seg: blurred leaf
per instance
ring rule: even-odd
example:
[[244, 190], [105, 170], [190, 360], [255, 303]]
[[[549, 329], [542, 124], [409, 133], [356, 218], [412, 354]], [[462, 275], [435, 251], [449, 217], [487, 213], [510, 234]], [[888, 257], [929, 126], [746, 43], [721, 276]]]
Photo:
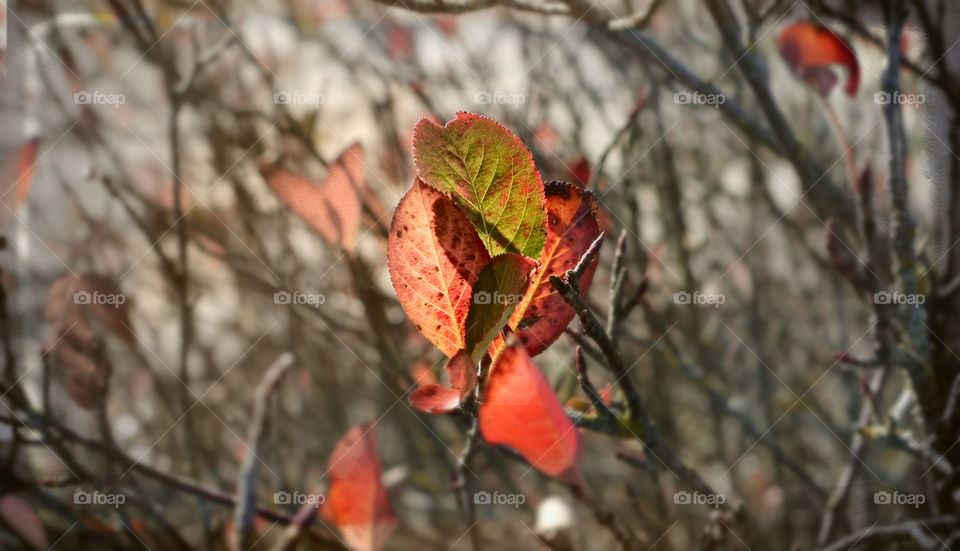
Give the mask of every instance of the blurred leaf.
[[453, 357], [449, 359], [445, 367], [451, 386], [446, 386], [434, 383], [427, 383], [420, 386], [411, 393], [410, 398], [411, 405], [422, 412], [434, 414], [448, 413], [457, 409], [474, 389], [477, 382], [477, 374], [475, 365], [466, 351], [460, 351]]
[[359, 551], [376, 551], [384, 544], [396, 525], [396, 518], [382, 482], [380, 461], [377, 449], [375, 426], [371, 423], [364, 423], [349, 430], [336, 446], [328, 462], [328, 474], [331, 478], [322, 512], [324, 518], [338, 526], [347, 544], [353, 549]]
[[0, 516], [31, 548], [43, 551], [49, 549], [49, 544], [45, 530], [39, 517], [30, 504], [22, 498], [14, 494], [7, 494], [0, 497]]
[[781, 55], [797, 77], [813, 87], [823, 98], [829, 95], [837, 81], [837, 77], [829, 68], [834, 65], [839, 65], [847, 69], [848, 78], [845, 90], [849, 97], [855, 96], [859, 86], [859, 64], [853, 49], [846, 41], [831, 30], [823, 26], [807, 22], [797, 22], [782, 30], [778, 38], [778, 45]]
[[357, 143], [346, 149], [331, 166], [324, 182], [317, 186], [304, 176], [273, 166], [263, 167], [262, 172], [270, 187], [282, 202], [319, 234], [326, 242], [347, 251], [354, 251], [362, 210], [360, 200], [360, 191], [363, 185], [364, 172], [362, 147]]
[[[4, 189], [4, 201], [16, 208], [20, 207], [26, 200], [33, 178], [39, 145], [39, 139], [32, 139], [19, 147], [7, 162], [6, 172], [10, 188]], [[15, 188], [12, 205], [7, 198]]]

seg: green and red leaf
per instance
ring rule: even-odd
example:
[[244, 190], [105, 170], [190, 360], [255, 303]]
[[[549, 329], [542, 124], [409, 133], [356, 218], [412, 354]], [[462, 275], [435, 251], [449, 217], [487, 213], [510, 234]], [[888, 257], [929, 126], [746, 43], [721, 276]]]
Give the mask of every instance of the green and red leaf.
[[537, 267], [537, 263], [527, 257], [514, 253], [507, 253], [491, 259], [483, 269], [473, 287], [472, 301], [466, 324], [466, 337], [467, 349], [474, 361], [479, 361], [493, 340], [507, 324], [510, 317], [526, 292], [532, 271]]
[[488, 442], [506, 446], [520, 453], [533, 467], [551, 476], [570, 476], [575, 479], [579, 473], [580, 435], [565, 411], [546, 378], [532, 361], [522, 346], [515, 342], [504, 349], [490, 370], [479, 411], [479, 424], [482, 435]]
[[534, 259], [540, 257], [546, 238], [543, 184], [530, 153], [517, 137], [495, 121], [478, 115], [460, 112], [456, 118], [442, 127], [422, 118], [414, 130], [414, 159], [419, 178], [429, 185], [453, 197], [475, 227], [489, 254], [495, 256], [507, 252], [518, 253]]
[[410, 396], [410, 402], [412, 406], [421, 411], [432, 414], [449, 413], [457, 409], [475, 389], [477, 381], [477, 373], [476, 366], [466, 351], [461, 351], [449, 359], [445, 367], [451, 386], [446, 386], [434, 383], [423, 384], [412, 392]]
[[318, 185], [310, 181], [306, 176], [274, 166], [263, 167], [262, 172], [272, 190], [287, 207], [303, 220], [328, 243], [347, 251], [354, 251], [362, 213], [361, 196], [364, 175], [363, 150], [360, 144], [354, 144], [346, 149], [331, 166], [324, 182]]
[[423, 335], [449, 357], [466, 348], [465, 331], [467, 317], [470, 309], [472, 289], [482, 269], [490, 259], [473, 227], [453, 201], [440, 192], [417, 180], [398, 205], [394, 215], [388, 240], [387, 259], [390, 277], [403, 310]]
[[[512, 314], [509, 325], [524, 345], [529, 355], [535, 356], [550, 346], [563, 332], [575, 315], [574, 311], [557, 292], [550, 283], [550, 276], [560, 276], [574, 267], [600, 233], [597, 215], [597, 203], [593, 193], [583, 187], [566, 182], [552, 181], [545, 185], [548, 220], [546, 244], [526, 293]], [[581, 293], [588, 289], [598, 262], [597, 256], [588, 266], [581, 279]]]
[[370, 423], [364, 423], [349, 430], [336, 446], [328, 461], [328, 474], [330, 481], [321, 515], [337, 526], [349, 547], [357, 551], [375, 551], [381, 548], [395, 527], [397, 520], [382, 481], [380, 460], [377, 448], [375, 427]]
[[847, 41], [825, 26], [807, 22], [800, 22], [790, 25], [781, 31], [777, 41], [781, 55], [797, 77], [813, 87], [821, 96], [827, 97], [837, 82], [837, 76], [832, 72], [831, 67], [837, 65], [844, 67], [847, 71], [848, 78], [845, 90], [848, 96], [853, 97], [859, 88], [860, 72], [859, 63], [852, 47]]

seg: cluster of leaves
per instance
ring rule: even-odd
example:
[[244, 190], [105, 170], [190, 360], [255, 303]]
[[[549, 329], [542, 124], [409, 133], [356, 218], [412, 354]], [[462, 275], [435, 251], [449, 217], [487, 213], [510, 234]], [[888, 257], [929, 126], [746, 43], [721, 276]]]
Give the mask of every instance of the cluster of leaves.
[[[512, 448], [538, 470], [552, 476], [579, 477], [580, 438], [545, 376], [531, 360], [555, 342], [576, 314], [551, 285], [550, 276], [561, 276], [573, 269], [600, 235], [595, 197], [585, 188], [567, 182], [543, 182], [528, 151], [517, 137], [493, 120], [469, 113], [461, 113], [443, 127], [424, 119], [415, 127], [413, 147], [417, 178], [396, 209], [388, 241], [388, 269], [401, 306], [418, 330], [448, 357], [445, 369], [451, 386], [429, 383], [418, 388], [411, 396], [412, 406], [429, 413], [467, 412], [478, 416], [479, 430], [487, 442]], [[595, 254], [581, 277], [581, 293], [588, 287], [598, 260]]]
[[[419, 331], [447, 356], [446, 370], [450, 386], [431, 383], [420, 386], [411, 395], [411, 404], [422, 411], [435, 414], [465, 411], [476, 416], [481, 434], [488, 442], [512, 448], [543, 473], [579, 480], [580, 436], [545, 377], [531, 359], [553, 345], [576, 314], [551, 285], [550, 276], [562, 276], [576, 266], [600, 235], [596, 199], [583, 185], [554, 181], [544, 184], [528, 150], [516, 136], [491, 119], [463, 112], [444, 127], [423, 119], [414, 130], [414, 159], [418, 176], [395, 210], [387, 246], [388, 269], [401, 306]], [[369, 423], [352, 428], [331, 454], [324, 518], [338, 526], [347, 544], [356, 549], [378, 550], [397, 522], [383, 485], [373, 427]], [[318, 185], [302, 174], [273, 165], [262, 167], [264, 178], [279, 200], [331, 245], [348, 254], [352, 253], [361, 216], [360, 196], [363, 192], [363, 150], [357, 144], [346, 149], [331, 166], [327, 177]], [[599, 258], [593, 254], [581, 275], [581, 292], [589, 286]]]

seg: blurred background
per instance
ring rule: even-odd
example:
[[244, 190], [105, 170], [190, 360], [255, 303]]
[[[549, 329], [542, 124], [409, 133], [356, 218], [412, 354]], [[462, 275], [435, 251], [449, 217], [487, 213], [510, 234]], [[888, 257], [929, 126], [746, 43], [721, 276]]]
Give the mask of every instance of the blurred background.
[[[947, 2], [907, 2], [899, 88], [915, 100], [901, 105], [904, 151], [891, 152], [883, 91], [891, 2], [624, 0], [595, 2], [297, 0], [274, 2], [108, 0], [101, 2], [24, 0], [7, 11], [0, 139], [10, 183], [3, 188], [3, 389], [0, 399], [0, 548], [344, 548], [337, 528], [318, 518], [292, 543], [282, 537], [299, 509], [275, 494], [324, 491], [327, 458], [349, 427], [374, 422], [385, 486], [399, 522], [383, 549], [615, 549], [620, 525], [637, 549], [809, 549], [826, 547], [872, 527], [899, 527], [880, 543], [869, 532], [863, 545], [949, 550], [958, 540], [955, 460], [957, 347], [954, 236], [956, 167], [955, 7]], [[496, 448], [481, 446], [471, 461], [471, 490], [523, 496], [522, 504], [477, 505], [475, 523], [466, 522], [451, 489], [451, 476], [464, 445], [467, 422], [454, 416], [429, 416], [412, 410], [406, 399], [417, 383], [440, 378], [444, 359], [404, 318], [387, 273], [384, 248], [392, 210], [413, 181], [411, 132], [419, 118], [447, 121], [462, 110], [499, 120], [528, 146], [544, 179], [578, 182], [597, 193], [605, 241], [588, 300], [601, 320], [611, 311], [612, 260], [621, 235], [625, 313], [614, 339], [663, 437], [727, 506], [699, 501], [634, 438], [584, 430], [584, 470], [593, 494], [582, 497]], [[270, 190], [260, 168], [279, 161], [322, 184], [332, 165], [355, 142], [362, 147], [363, 173], [349, 235], [333, 240], [294, 215]], [[824, 97], [794, 74], [776, 47], [781, 29], [800, 20], [830, 27], [848, 41], [857, 57], [861, 82], [855, 95], [843, 93], [849, 74], [837, 66], [838, 88]], [[575, 320], [558, 343], [536, 359], [562, 401], [575, 410], [580, 397], [572, 349], [587, 340]], [[244, 461], [256, 462], [256, 537], [239, 544], [232, 521]], [[262, 376], [286, 352], [293, 366], [265, 400], [256, 401]], [[937, 405], [926, 409], [910, 362], [923, 365]], [[589, 352], [586, 361], [598, 389], [615, 381]], [[898, 291], [909, 297], [887, 315], [875, 293]], [[909, 195], [897, 195], [891, 158], [901, 160]], [[897, 212], [910, 213], [916, 227], [903, 244]], [[731, 27], [748, 50], [736, 51], [724, 33]], [[109, 496], [93, 503], [78, 502], [76, 492]], [[259, 442], [249, 435], [267, 417]]]

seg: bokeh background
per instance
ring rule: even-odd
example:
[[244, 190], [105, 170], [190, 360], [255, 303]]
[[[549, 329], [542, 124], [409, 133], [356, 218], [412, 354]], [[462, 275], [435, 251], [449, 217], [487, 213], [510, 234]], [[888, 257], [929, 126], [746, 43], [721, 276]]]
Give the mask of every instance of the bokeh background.
[[[731, 1], [747, 54], [726, 49], [717, 23], [700, 0], [515, 3], [463, 13], [456, 3], [354, 0], [101, 2], [29, 0], [12, 6], [2, 99], [3, 145], [18, 184], [32, 166], [29, 191], [4, 187], [5, 361], [0, 417], [0, 491], [6, 496], [0, 548], [234, 548], [231, 499], [249, 444], [256, 388], [269, 365], [291, 352], [295, 366], [266, 403], [270, 421], [257, 452], [257, 502], [280, 516], [258, 518], [253, 548], [272, 548], [298, 508], [272, 499], [277, 491], [323, 491], [327, 459], [339, 437], [358, 422], [375, 422], [385, 484], [400, 522], [384, 549], [468, 549], [478, 540], [488, 549], [613, 549], [612, 521], [633, 531], [638, 549], [812, 549], [870, 527], [949, 516], [953, 472], [919, 411], [921, 398], [899, 360], [878, 361], [882, 338], [874, 296], [855, 283], [869, 271], [887, 289], [901, 288], [894, 258], [888, 127], [878, 98], [887, 55], [883, 3]], [[610, 310], [611, 260], [619, 237], [624, 238], [625, 297], [633, 303], [617, 334], [618, 347], [664, 438], [731, 506], [723, 510], [677, 498], [685, 487], [634, 439], [585, 431], [585, 474], [593, 493], [586, 499], [494, 448], [482, 447], [471, 462], [473, 490], [523, 495], [523, 505], [477, 506], [475, 524], [465, 522], [449, 484], [468, 426], [461, 418], [421, 415], [406, 402], [417, 382], [440, 376], [443, 359], [404, 318], [387, 275], [384, 240], [394, 206], [413, 181], [410, 134], [418, 119], [450, 120], [460, 110], [496, 118], [528, 144], [543, 178], [579, 182], [597, 192], [606, 239], [588, 300], [602, 320]], [[956, 9], [943, 2], [906, 2], [912, 11], [902, 42], [901, 90], [923, 97], [922, 105], [903, 105], [909, 208], [916, 221], [916, 277], [934, 360], [956, 375], [955, 338], [947, 322], [954, 293], [938, 303], [932, 295], [951, 284], [956, 88], [951, 86]], [[277, 201], [259, 170], [278, 159], [321, 182], [336, 158], [353, 143], [362, 145], [364, 170], [359, 228], [347, 251], [324, 239]], [[798, 20], [826, 24], [851, 41], [863, 79], [854, 97], [838, 89], [824, 99], [794, 76], [776, 48], [779, 31]], [[583, 395], [577, 384], [572, 348], [585, 339], [576, 320], [556, 345], [536, 359], [564, 403]], [[743, 70], [759, 62], [785, 123], [818, 169], [813, 183], [796, 168]], [[884, 544], [935, 550], [955, 544], [958, 527], [950, 522], [912, 527]], [[317, 521], [297, 544], [305, 549], [343, 547], [336, 528]], [[861, 169], [873, 167], [868, 214], [880, 238], [864, 240]], [[122, 506], [76, 504], [76, 491], [125, 495]], [[116, 304], [77, 309], [76, 292], [113, 296]], [[897, 348], [915, 352], [899, 312], [891, 323]], [[720, 101], [692, 100], [696, 79], [723, 92]], [[587, 361], [597, 388], [614, 380], [589, 353]], [[281, 292], [313, 296], [315, 304], [290, 304], [276, 298]], [[914, 497], [911, 503], [883, 504], [877, 492]]]

